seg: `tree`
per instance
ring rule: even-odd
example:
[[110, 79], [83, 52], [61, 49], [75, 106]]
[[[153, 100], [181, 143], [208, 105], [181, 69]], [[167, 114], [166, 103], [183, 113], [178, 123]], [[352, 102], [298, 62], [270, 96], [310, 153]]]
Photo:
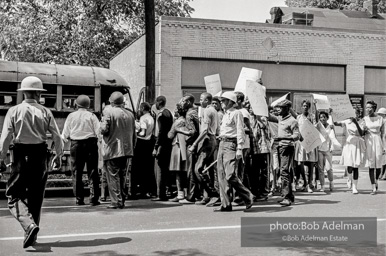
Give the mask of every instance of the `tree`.
[[[109, 59], [121, 49], [144, 32], [144, 0], [111, 0], [107, 1], [103, 0], [1, 0], [0, 5], [0, 45], [1, 59], [8, 60], [63, 64], [75, 64], [108, 67]], [[161, 15], [189, 17], [194, 10], [189, 4], [190, 0], [155, 0], [156, 23]]]
[[[364, 0], [285, 0], [285, 4], [290, 7], [309, 7], [320, 8], [337, 9], [341, 9], [359, 11], [364, 11], [363, 4]], [[386, 0], [378, 0], [378, 12], [381, 13], [386, 13]]]

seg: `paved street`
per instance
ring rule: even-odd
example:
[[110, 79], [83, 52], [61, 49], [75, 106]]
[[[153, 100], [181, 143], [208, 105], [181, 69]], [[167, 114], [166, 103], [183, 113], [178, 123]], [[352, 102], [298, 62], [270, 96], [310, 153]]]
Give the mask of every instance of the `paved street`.
[[[386, 181], [380, 181], [380, 192], [374, 196], [370, 195], [370, 183], [367, 170], [361, 170], [359, 181], [359, 195], [353, 195], [347, 190], [342, 166], [335, 166], [336, 191], [332, 193], [315, 192], [312, 194], [300, 192], [296, 193], [296, 204], [290, 207], [281, 207], [276, 201], [275, 197], [266, 202], [257, 202], [249, 212], [244, 212], [244, 207], [235, 207], [232, 213], [213, 213], [211, 208], [203, 206], [189, 205], [182, 206], [176, 203], [166, 202], [155, 203], [148, 200], [129, 201], [126, 208], [122, 210], [112, 210], [106, 209], [106, 203], [96, 207], [84, 206], [75, 206], [75, 198], [46, 198], [44, 204], [40, 231], [37, 245], [26, 250], [22, 249], [23, 237], [23, 231], [17, 222], [13, 218], [6, 207], [6, 200], [2, 199], [0, 203], [0, 255], [161, 255], [284, 255], [329, 255], [333, 254], [348, 255], [386, 255]], [[303, 217], [378, 217], [378, 247], [374, 248], [282, 248], [278, 247], [260, 248], [240, 248], [240, 217]]]

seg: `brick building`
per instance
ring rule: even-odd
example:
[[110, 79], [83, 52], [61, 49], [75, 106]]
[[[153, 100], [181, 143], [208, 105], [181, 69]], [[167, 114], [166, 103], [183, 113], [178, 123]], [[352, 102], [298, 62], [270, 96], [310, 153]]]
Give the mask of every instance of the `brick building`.
[[[208, 75], [220, 74], [223, 89], [233, 90], [242, 67], [255, 68], [263, 71], [263, 82], [267, 89], [267, 97], [269, 102], [290, 91], [295, 108], [299, 109], [301, 100], [311, 97], [309, 93], [346, 93], [361, 106], [370, 98], [386, 108], [386, 16], [377, 14], [374, 8], [366, 12], [319, 9], [305, 9], [282, 7], [273, 7], [271, 11], [272, 18], [265, 23], [255, 23], [172, 17], [162, 17], [156, 28], [156, 95], [165, 95], [168, 100], [167, 107], [172, 109], [184, 93], [188, 92], [198, 95], [205, 90], [204, 77]], [[134, 98], [138, 97], [138, 92], [145, 84], [145, 36], [142, 36], [111, 59], [110, 68], [121, 74], [131, 86]]]

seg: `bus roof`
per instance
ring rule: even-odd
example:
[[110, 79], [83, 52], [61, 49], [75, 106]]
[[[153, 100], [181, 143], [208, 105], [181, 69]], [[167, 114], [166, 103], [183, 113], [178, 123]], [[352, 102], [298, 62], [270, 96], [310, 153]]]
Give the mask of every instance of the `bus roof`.
[[36, 63], [20, 62], [8, 61], [0, 61], [0, 81], [17, 82], [21, 82], [26, 76], [35, 76], [41, 79], [43, 83], [48, 84], [71, 85], [85, 86], [100, 87], [100, 85], [122, 87], [129, 87], [128, 83], [117, 73], [109, 69], [96, 67], [67, 65], [50, 64]]

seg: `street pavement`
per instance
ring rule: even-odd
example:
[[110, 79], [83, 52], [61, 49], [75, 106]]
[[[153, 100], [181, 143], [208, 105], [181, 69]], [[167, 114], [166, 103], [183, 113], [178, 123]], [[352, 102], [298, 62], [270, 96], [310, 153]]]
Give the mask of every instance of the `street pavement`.
[[[44, 203], [37, 246], [22, 249], [24, 231], [19, 224], [10, 214], [7, 208], [5, 199], [0, 199], [0, 255], [156, 255], [160, 256], [173, 255], [185, 256], [202, 255], [357, 255], [368, 255], [373, 256], [386, 255], [386, 181], [380, 181], [379, 187], [380, 191], [375, 195], [370, 195], [371, 187], [367, 169], [360, 169], [359, 188], [360, 194], [354, 195], [347, 189], [346, 180], [343, 176], [344, 170], [342, 166], [334, 165], [335, 191], [317, 192], [311, 193], [297, 192], [295, 204], [288, 207], [283, 207], [278, 204], [276, 196], [264, 202], [256, 202], [251, 210], [244, 212], [245, 206], [234, 207], [234, 212], [214, 213], [213, 208], [194, 205], [182, 205], [170, 202], [152, 202], [148, 200], [127, 201], [126, 208], [114, 210], [106, 209], [107, 203], [95, 207], [87, 206], [75, 206], [75, 199], [68, 197], [46, 198]], [[240, 229], [241, 217], [377, 217], [377, 247], [302, 247], [241, 247], [241, 233]]]

